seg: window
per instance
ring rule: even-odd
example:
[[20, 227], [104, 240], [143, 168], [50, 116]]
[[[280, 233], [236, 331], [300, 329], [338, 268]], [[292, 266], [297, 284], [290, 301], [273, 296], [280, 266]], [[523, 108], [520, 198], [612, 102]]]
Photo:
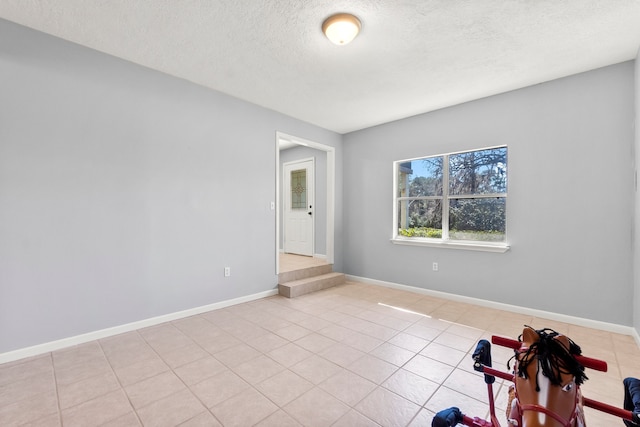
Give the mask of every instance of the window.
[[291, 171], [291, 209], [307, 209], [306, 194], [307, 180], [306, 175], [307, 169], [301, 169], [299, 170]]
[[448, 245], [465, 248], [504, 251], [508, 249], [506, 242], [507, 157], [507, 147], [494, 147], [394, 162], [394, 169], [396, 178], [394, 200], [394, 243], [429, 245]]

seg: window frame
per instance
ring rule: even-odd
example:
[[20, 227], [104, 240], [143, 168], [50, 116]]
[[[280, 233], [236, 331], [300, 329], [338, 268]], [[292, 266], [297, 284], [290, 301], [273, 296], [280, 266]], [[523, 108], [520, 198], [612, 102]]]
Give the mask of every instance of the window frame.
[[[510, 249], [508, 242], [506, 224], [505, 225], [505, 242], [495, 242], [464, 240], [451, 240], [449, 236], [449, 226], [450, 200], [455, 200], [476, 198], [504, 198], [506, 207], [508, 195], [508, 184], [506, 193], [492, 193], [473, 195], [451, 195], [449, 183], [449, 157], [453, 155], [502, 148], [507, 148], [507, 170], [508, 172], [508, 145], [499, 145], [486, 147], [412, 158], [393, 161], [393, 230], [391, 242], [395, 244], [417, 246], [435, 247], [504, 253]], [[441, 200], [442, 210], [442, 238], [406, 237], [398, 234], [398, 205], [401, 200]], [[424, 159], [443, 157], [442, 174], [442, 196], [401, 197], [398, 192], [400, 165], [407, 162]], [[507, 183], [509, 173], [507, 172]]]

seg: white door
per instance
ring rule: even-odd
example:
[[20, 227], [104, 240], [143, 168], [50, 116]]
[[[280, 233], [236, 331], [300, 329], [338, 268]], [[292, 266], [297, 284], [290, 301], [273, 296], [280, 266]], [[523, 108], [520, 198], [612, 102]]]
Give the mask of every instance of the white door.
[[284, 252], [309, 256], [313, 256], [314, 210], [314, 158], [284, 164], [284, 231]]

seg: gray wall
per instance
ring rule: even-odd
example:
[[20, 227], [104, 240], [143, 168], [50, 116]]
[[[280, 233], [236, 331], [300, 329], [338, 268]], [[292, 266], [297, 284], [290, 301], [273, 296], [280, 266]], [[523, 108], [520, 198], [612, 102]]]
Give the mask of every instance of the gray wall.
[[[344, 135], [345, 167], [345, 272], [353, 275], [631, 326], [633, 313], [632, 211], [633, 177], [634, 63], [628, 62]], [[503, 254], [448, 249], [394, 245], [390, 241], [392, 234], [392, 161], [503, 144], [508, 145], [508, 239], [512, 249]], [[439, 271], [432, 272], [431, 262], [439, 262]]]
[[634, 212], [634, 244], [632, 253], [633, 257], [634, 274], [633, 295], [633, 312], [634, 314], [633, 325], [637, 333], [640, 332], [640, 237], [640, 195], [638, 192], [637, 176], [640, 163], [640, 48], [635, 61], [635, 124], [635, 142], [634, 151], [636, 182], [634, 190], [635, 211]]
[[[276, 286], [275, 265], [276, 248], [275, 213], [268, 205], [275, 200], [276, 130], [336, 147], [338, 200], [335, 229], [341, 230], [342, 149], [340, 135], [163, 74], [0, 20], [0, 353], [272, 289]], [[336, 235], [337, 270], [343, 257], [340, 234]], [[223, 278], [224, 266], [231, 266], [232, 277]]]
[[279, 238], [280, 242], [280, 249], [284, 248], [283, 236], [284, 234], [283, 220], [284, 208], [284, 199], [286, 196], [283, 189], [284, 183], [284, 179], [282, 175], [283, 168], [283, 164], [289, 162], [313, 157], [315, 160], [315, 188], [315, 207], [313, 210], [315, 220], [314, 225], [314, 255], [327, 255], [326, 248], [327, 217], [326, 213], [327, 205], [327, 157], [326, 152], [308, 147], [300, 146], [280, 151], [280, 171], [281, 175], [280, 184], [280, 234]]

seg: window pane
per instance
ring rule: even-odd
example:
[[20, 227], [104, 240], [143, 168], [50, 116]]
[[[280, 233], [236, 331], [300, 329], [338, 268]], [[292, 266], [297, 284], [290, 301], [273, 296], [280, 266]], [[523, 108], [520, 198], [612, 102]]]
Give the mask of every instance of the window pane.
[[400, 163], [398, 169], [398, 197], [409, 197], [438, 196], [442, 196], [442, 186], [443, 178], [442, 171], [443, 157], [433, 157], [431, 158], [426, 158]]
[[306, 189], [307, 185], [306, 176], [306, 169], [299, 170], [291, 171], [291, 209], [306, 209]]
[[449, 155], [449, 186], [451, 195], [467, 195], [484, 194], [505, 193], [507, 184], [507, 147], [488, 149]]
[[441, 200], [404, 200], [398, 202], [398, 235], [408, 237], [426, 237], [441, 238], [442, 234], [442, 208]]
[[449, 218], [449, 238], [457, 240], [486, 241], [501, 242], [505, 242], [506, 218], [506, 198], [481, 198], [479, 199], [454, 199], [450, 200]]

